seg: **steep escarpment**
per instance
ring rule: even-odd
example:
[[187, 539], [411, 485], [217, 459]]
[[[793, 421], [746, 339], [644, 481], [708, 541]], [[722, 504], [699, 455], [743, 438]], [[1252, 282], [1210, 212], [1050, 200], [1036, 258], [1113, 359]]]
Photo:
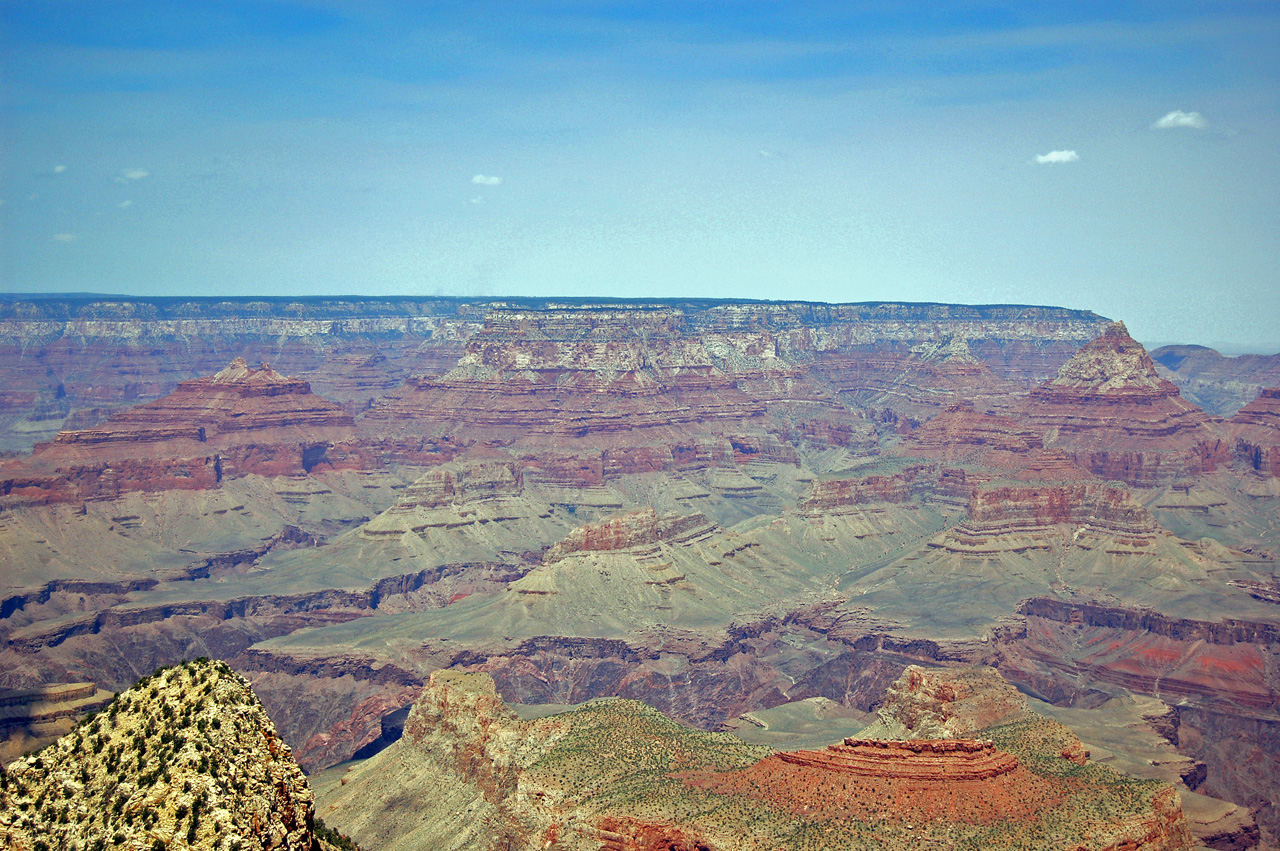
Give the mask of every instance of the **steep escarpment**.
[[307, 781], [246, 682], [222, 663], [203, 660], [160, 671], [117, 696], [108, 708], [39, 753], [10, 763], [0, 776], [0, 835], [14, 851], [55, 847], [152, 847], [272, 849], [311, 851], [313, 800]]
[[1280, 387], [1261, 388], [1256, 399], [1240, 409], [1226, 425], [1230, 432], [1235, 438], [1237, 456], [1254, 470], [1265, 475], [1280, 476]]

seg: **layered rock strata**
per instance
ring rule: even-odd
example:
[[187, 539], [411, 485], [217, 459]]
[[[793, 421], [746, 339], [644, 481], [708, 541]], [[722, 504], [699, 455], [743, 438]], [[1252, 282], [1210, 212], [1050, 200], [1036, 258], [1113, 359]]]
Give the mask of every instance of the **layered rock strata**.
[[407, 380], [403, 388], [375, 404], [365, 416], [368, 427], [393, 433], [408, 428], [450, 435], [482, 429], [488, 438], [512, 442], [532, 435], [571, 438], [668, 429], [716, 420], [739, 422], [763, 415], [763, 404], [742, 393], [700, 341], [689, 336], [684, 311], [656, 306], [651, 308], [556, 310], [493, 309], [486, 317], [484, 327], [470, 342], [456, 367], [437, 379], [418, 377]]
[[587, 552], [609, 552], [638, 547], [650, 546], [663, 542], [682, 544], [697, 539], [709, 537], [718, 530], [703, 514], [682, 515], [678, 513], [659, 514], [652, 508], [645, 508], [621, 516], [575, 528], [562, 540], [556, 543], [544, 557], [544, 562], [550, 564], [561, 560], [571, 554]]
[[223, 478], [247, 475], [300, 475], [337, 466], [360, 467], [353, 417], [339, 405], [312, 394], [307, 381], [284, 377], [265, 364], [255, 370], [240, 357], [214, 376], [181, 382], [175, 391], [159, 400], [127, 410], [90, 429], [60, 432], [50, 444], [39, 445], [31, 458], [0, 469], [0, 484], [10, 504], [110, 498], [132, 491], [190, 490], [217, 487]]
[[1261, 388], [1256, 399], [1240, 409], [1227, 424], [1236, 441], [1236, 454], [1252, 469], [1265, 475], [1280, 476], [1280, 387]]
[[1006, 548], [1048, 547], [1054, 544], [1049, 529], [1059, 526], [1069, 526], [1072, 544], [1088, 545], [1091, 540], [1104, 540], [1109, 548], [1140, 549], [1148, 546], [1156, 539], [1157, 527], [1149, 512], [1134, 500], [1126, 488], [1098, 483], [1084, 483], [1072, 485], [999, 486], [989, 485], [974, 489], [965, 518], [948, 532], [944, 546], [962, 552], [995, 551]]
[[823, 751], [798, 751], [779, 754], [779, 759], [785, 763], [820, 769], [824, 771], [857, 775], [862, 777], [894, 779], [933, 783], [986, 780], [1012, 771], [1019, 765], [1016, 756], [996, 750], [993, 741], [962, 739], [892, 741], [848, 737], [839, 745], [832, 745]]
[[955, 335], [917, 343], [913, 346], [890, 345], [859, 352], [824, 353], [815, 363], [814, 370], [834, 387], [841, 397], [858, 406], [887, 414], [905, 428], [931, 418], [940, 410], [958, 402], [978, 400], [1007, 404], [1011, 394], [1019, 389], [1016, 384], [998, 377], [989, 365], [974, 355], [963, 335]]
[[1018, 409], [1028, 422], [1044, 433], [1044, 445], [1061, 451], [1098, 477], [1144, 487], [1164, 483], [1183, 475], [1209, 470], [1231, 457], [1223, 434], [1199, 408], [1183, 399], [1175, 385], [1158, 375], [1153, 362], [1142, 346], [1132, 339], [1122, 323], [1114, 323], [1101, 336], [1086, 345], [1061, 368], [1057, 377], [1036, 388]]

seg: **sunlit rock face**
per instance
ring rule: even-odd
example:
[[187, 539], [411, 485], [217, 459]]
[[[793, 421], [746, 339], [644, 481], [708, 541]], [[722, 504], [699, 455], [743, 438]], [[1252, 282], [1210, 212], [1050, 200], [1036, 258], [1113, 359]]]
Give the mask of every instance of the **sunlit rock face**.
[[1140, 344], [1132, 339], [1122, 323], [1114, 323], [1101, 336], [1086, 345], [1063, 366], [1056, 377], [1032, 391], [1019, 410], [1029, 423], [1044, 432], [1044, 445], [1061, 451], [1098, 477], [1146, 487], [1173, 480], [1177, 476], [1209, 470], [1231, 457], [1224, 434], [1201, 409], [1183, 399], [1175, 385], [1157, 375], [1154, 363]]
[[178, 847], [201, 849], [232, 847], [277, 851], [312, 851], [313, 797], [303, 774], [247, 683], [222, 663], [203, 660], [160, 671], [119, 695], [104, 711], [35, 755], [11, 763], [0, 777], [0, 838], [14, 851], [59, 847]]
[[239, 357], [213, 376], [181, 382], [176, 390], [157, 401], [131, 408], [92, 428], [59, 432], [51, 443], [38, 446], [32, 458], [11, 464], [0, 473], [7, 481], [5, 491], [11, 503], [41, 503], [108, 498], [135, 491], [196, 490], [217, 487], [223, 479], [247, 475], [303, 475], [318, 468], [360, 467], [359, 455], [352, 443], [356, 435], [353, 417], [339, 405], [312, 393], [308, 381], [283, 376], [265, 364], [254, 369]]

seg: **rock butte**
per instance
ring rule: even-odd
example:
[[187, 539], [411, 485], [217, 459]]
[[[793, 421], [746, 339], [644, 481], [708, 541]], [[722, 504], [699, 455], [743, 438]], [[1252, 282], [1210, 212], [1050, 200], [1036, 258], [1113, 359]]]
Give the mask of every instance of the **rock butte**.
[[134, 491], [194, 490], [216, 488], [224, 479], [250, 475], [302, 475], [318, 468], [362, 466], [352, 442], [356, 435], [353, 417], [340, 406], [313, 394], [307, 381], [282, 376], [265, 364], [255, 370], [239, 357], [215, 375], [183, 382], [164, 398], [121, 412], [95, 428], [59, 432], [51, 443], [38, 445], [30, 459], [0, 468], [5, 503], [10, 505], [51, 503], [113, 498]]
[[1014, 771], [1018, 764], [1016, 756], [997, 750], [992, 741], [965, 739], [916, 739], [901, 741], [850, 738], [841, 744], [828, 746], [827, 750], [786, 752], [778, 755], [778, 759], [785, 763], [868, 777], [943, 783], [953, 781], [984, 780]]
[[1175, 384], [1159, 376], [1149, 355], [1128, 333], [1123, 323], [1114, 323], [1099, 337], [1082, 347], [1059, 371], [1058, 376], [1036, 388], [1017, 410], [1028, 422], [1046, 434], [1044, 445], [1061, 451], [1098, 477], [1148, 487], [1191, 473], [1211, 470], [1232, 457], [1223, 433], [1200, 408], [1182, 398]]

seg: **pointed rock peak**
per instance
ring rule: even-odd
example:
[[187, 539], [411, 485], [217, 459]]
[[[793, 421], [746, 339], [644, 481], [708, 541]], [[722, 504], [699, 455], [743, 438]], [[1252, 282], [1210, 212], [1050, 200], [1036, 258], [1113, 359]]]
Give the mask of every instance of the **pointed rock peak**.
[[1107, 328], [1102, 335], [1083, 346], [1061, 369], [1057, 377], [1048, 383], [1052, 387], [1073, 387], [1086, 388], [1094, 392], [1103, 392], [1145, 388], [1149, 389], [1162, 388], [1166, 382], [1157, 375], [1154, 362], [1141, 344], [1133, 339], [1122, 322], [1116, 322]]
[[262, 382], [273, 382], [285, 380], [283, 376], [275, 371], [265, 362], [261, 363], [258, 369], [252, 369], [243, 357], [237, 357], [226, 367], [213, 376], [213, 382], [219, 384], [242, 383], [247, 381]]
[[214, 379], [219, 382], [230, 382], [240, 380], [247, 376], [250, 371], [246, 360], [242, 357], [237, 357], [224, 369], [215, 374]]

